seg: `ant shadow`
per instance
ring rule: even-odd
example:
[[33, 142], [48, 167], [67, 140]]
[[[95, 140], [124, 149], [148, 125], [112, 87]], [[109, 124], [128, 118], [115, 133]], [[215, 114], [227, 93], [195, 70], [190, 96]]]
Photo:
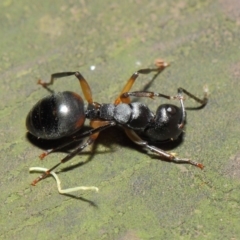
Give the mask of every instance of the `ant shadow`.
[[[67, 172], [79, 167], [81, 167], [93, 160], [99, 154], [106, 154], [111, 153], [115, 151], [115, 147], [111, 146], [114, 144], [120, 145], [123, 148], [133, 149], [141, 152], [146, 155], [148, 151], [138, 146], [134, 143], [127, 137], [122, 129], [117, 127], [110, 128], [112, 129], [107, 129], [101, 134], [99, 136], [92, 146], [92, 149], [89, 151], [80, 152], [77, 156], [86, 157], [88, 158], [84, 160], [70, 166], [64, 167], [60, 170], [56, 172], [57, 174]], [[58, 147], [59, 145], [63, 145], [72, 140], [71, 137], [54, 140], [49, 140], [39, 139], [27, 132], [26, 136], [29, 142], [42, 150], [46, 150]], [[161, 149], [166, 150], [164, 151], [170, 150], [175, 148], [182, 143], [182, 135], [175, 141], [158, 144], [153, 144], [156, 146], [161, 146]], [[83, 141], [74, 142], [65, 147], [64, 147], [55, 152], [60, 152], [68, 154], [83, 142]], [[96, 203], [88, 199], [74, 195], [70, 194], [62, 194], [68, 197], [88, 203], [92, 206], [97, 208], [98, 207]], [[109, 150], [103, 152], [96, 150], [98, 143], [102, 145], [109, 149]], [[159, 157], [153, 154], [147, 154], [153, 159], [159, 160]], [[79, 133], [79, 134], [91, 128], [89, 127], [84, 127]], [[165, 161], [164, 158], [160, 160]]]
[[[114, 127], [105, 130], [101, 133], [99, 135], [95, 142], [91, 145], [90, 145], [92, 149], [89, 151], [78, 152], [77, 156], [88, 156], [87, 161], [86, 159], [70, 166], [64, 167], [60, 170], [55, 173], [67, 172], [79, 167], [83, 166], [93, 160], [96, 155], [100, 154], [104, 154], [111, 153], [115, 151], [115, 147], [113, 147], [113, 143], [119, 145], [123, 148], [134, 149], [145, 154], [147, 154], [153, 158], [159, 159], [159, 156], [155, 156], [157, 155], [148, 153], [148, 151], [132, 142], [126, 135], [123, 130], [119, 127]], [[81, 140], [72, 142], [73, 141], [73, 136], [76, 136], [92, 128], [84, 126], [78, 133], [71, 136], [54, 140], [39, 139], [29, 133], [26, 134], [26, 137], [30, 143], [39, 148], [45, 151], [49, 149], [57, 148], [62, 145], [64, 146], [69, 142], [71, 142], [70, 144], [53, 152], [59, 152], [63, 153], [68, 154], [84, 142], [85, 138]], [[171, 150], [177, 147], [183, 143], [183, 134], [181, 134], [178, 139], [173, 141], [159, 142], [159, 143], [148, 141], [150, 145], [151, 144], [162, 149], [162, 150], [167, 151]], [[102, 145], [108, 149], [110, 149], [106, 151], [96, 151], [98, 144]]]

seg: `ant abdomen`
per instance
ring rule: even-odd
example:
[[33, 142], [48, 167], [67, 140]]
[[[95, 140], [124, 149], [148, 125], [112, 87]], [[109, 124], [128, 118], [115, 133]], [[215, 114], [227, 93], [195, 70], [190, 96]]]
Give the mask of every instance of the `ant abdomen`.
[[66, 91], [64, 92], [55, 93], [45, 97], [38, 102], [36, 104], [29, 113], [26, 120], [26, 126], [29, 132], [33, 135], [43, 139], [56, 139], [71, 135], [77, 131], [81, 128], [85, 120], [84, 103], [81, 97], [77, 94], [73, 92]]

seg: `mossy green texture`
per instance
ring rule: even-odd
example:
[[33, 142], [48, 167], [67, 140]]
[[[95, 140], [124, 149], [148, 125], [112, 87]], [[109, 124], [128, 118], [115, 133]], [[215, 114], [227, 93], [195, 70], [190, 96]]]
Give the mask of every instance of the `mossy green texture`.
[[[240, 211], [239, 207], [240, 191], [240, 96], [239, 92], [240, 66], [240, 7], [238, 1], [209, 0], [201, 1], [180, 0], [160, 1], [137, 0], [133, 1], [80, 1], [70, 0], [36, 1], [24, 0], [20, 1], [7, 0], [0, 2], [0, 24], [1, 30], [0, 53], [0, 93], [1, 149], [0, 200], [1, 204], [0, 239], [122, 239], [238, 239], [240, 235]], [[26, 137], [25, 118], [31, 107], [48, 92], [36, 84], [37, 79], [49, 80], [51, 73], [78, 70], [86, 77], [92, 89], [94, 100], [101, 103], [113, 102], [130, 75], [140, 68], [151, 66], [156, 58], [161, 58], [172, 63], [147, 89], [175, 96], [178, 87], [183, 87], [200, 97], [203, 93], [203, 86], [207, 85], [210, 92], [209, 103], [205, 108], [197, 111], [188, 111], [188, 120], [183, 143], [170, 151], [203, 163], [206, 167], [203, 171], [187, 165], [180, 165], [159, 161], [151, 155], [146, 154], [128, 140], [120, 128], [101, 133], [93, 152], [89, 148], [66, 165], [68, 167], [89, 160], [87, 164], [60, 172], [59, 176], [64, 187], [83, 185], [94, 185], [100, 188], [99, 193], [91, 192], [78, 192], [71, 196], [59, 196], [53, 177], [40, 182], [35, 188], [29, 185], [38, 174], [29, 174], [28, 169], [33, 166], [51, 167], [67, 154], [61, 152], [52, 154], [41, 162], [37, 156], [42, 152], [38, 145], [31, 144]], [[52, 88], [57, 91], [69, 90], [82, 94], [78, 83], [74, 77], [57, 80]], [[139, 78], [132, 90], [142, 90], [151, 79], [152, 75]], [[164, 101], [161, 99], [149, 100], [141, 99], [154, 109]], [[194, 101], [186, 99], [186, 106], [197, 106]], [[97, 66], [94, 71], [89, 70], [92, 65]]]

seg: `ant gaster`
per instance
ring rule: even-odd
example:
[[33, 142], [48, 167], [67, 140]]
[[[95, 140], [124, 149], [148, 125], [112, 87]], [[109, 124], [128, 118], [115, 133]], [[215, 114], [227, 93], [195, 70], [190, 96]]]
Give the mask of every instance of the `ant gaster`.
[[[203, 165], [190, 159], [177, 158], [175, 154], [166, 152], [147, 142], [164, 142], [170, 140], [176, 140], [182, 133], [186, 119], [186, 114], [183, 102], [184, 98], [183, 93], [201, 104], [201, 107], [205, 106], [208, 100], [207, 95], [207, 88], [205, 90], [203, 99], [200, 99], [183, 88], [178, 88], [178, 92], [176, 96], [170, 96], [160, 93], [145, 91], [138, 91], [130, 92], [133, 85], [139, 74], [147, 74], [152, 72], [156, 72], [156, 76], [170, 64], [159, 60], [156, 64], [155, 68], [140, 69], [132, 75], [113, 104], [100, 104], [93, 101], [91, 90], [87, 82], [79, 72], [65, 72], [52, 74], [50, 82], [44, 82], [40, 80], [38, 83], [44, 87], [52, 84], [56, 79], [68, 76], [75, 75], [79, 81], [84, 97], [88, 103], [87, 109], [84, 109], [84, 104], [83, 100], [78, 94], [68, 91], [56, 93], [45, 97], [38, 102], [36, 104], [29, 113], [26, 120], [26, 125], [29, 132], [38, 138], [47, 139], [58, 139], [68, 136], [72, 136], [71, 140], [67, 143], [46, 151], [40, 155], [41, 160], [47, 155], [72, 143], [87, 138], [85, 142], [81, 143], [70, 153], [54, 166], [33, 181], [32, 186], [46, 177], [56, 168], [61, 164], [68, 161], [80, 152], [86, 147], [94, 142], [101, 131], [116, 125], [122, 127], [129, 138], [136, 144], [153, 152], [166, 160], [177, 163], [185, 163], [193, 165], [203, 169]], [[180, 102], [180, 107], [170, 104], [163, 104], [158, 107], [155, 114], [144, 104], [140, 102], [131, 102], [130, 97], [145, 97], [150, 98], [159, 97], [172, 100], [175, 99]], [[78, 131], [82, 128], [86, 118], [90, 120], [91, 129], [79, 135]]]

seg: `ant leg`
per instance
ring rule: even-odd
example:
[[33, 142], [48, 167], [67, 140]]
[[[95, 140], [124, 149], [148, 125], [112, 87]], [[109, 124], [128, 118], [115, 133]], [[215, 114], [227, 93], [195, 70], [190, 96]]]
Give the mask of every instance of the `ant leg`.
[[84, 96], [88, 103], [93, 103], [91, 90], [90, 87], [85, 79], [80, 73], [81, 72], [75, 71], [77, 72], [66, 72], [56, 73], [52, 74], [49, 82], [45, 82], [41, 80], [38, 80], [38, 84], [39, 84], [46, 88], [48, 86], [53, 84], [56, 79], [69, 76], [75, 75], [78, 79], [80, 83]]
[[157, 154], [164, 159], [171, 162], [179, 163], [183, 163], [190, 164], [199, 168], [202, 169], [204, 168], [203, 164], [199, 163], [196, 162], [190, 159], [183, 159], [177, 158], [174, 154], [168, 153], [154, 146], [147, 144], [149, 143], [145, 141], [140, 138], [133, 130], [126, 128], [124, 128], [127, 135], [134, 143], [148, 149], [153, 152]]
[[90, 125], [96, 128], [96, 129], [93, 134], [91, 133], [89, 133], [90, 135], [88, 139], [83, 143], [82, 143], [70, 153], [65, 157], [57, 164], [45, 172], [37, 178], [30, 184], [34, 186], [38, 183], [38, 182], [50, 175], [52, 171], [62, 164], [65, 163], [71, 159], [75, 156], [85, 148], [93, 143], [97, 138], [101, 130], [103, 130], [104, 129], [100, 127], [105, 125], [105, 130], [107, 127], [111, 127], [115, 125], [115, 122], [99, 121], [95, 121], [98, 123], [96, 124], [92, 123], [94, 121], [90, 122], [93, 124]]
[[186, 113], [185, 108], [183, 102], [184, 96], [183, 98], [183, 93], [184, 93], [188, 96], [195, 100], [197, 102], [201, 104], [197, 109], [203, 108], [207, 103], [208, 101], [208, 88], [206, 87], [204, 87], [204, 95], [203, 99], [201, 99], [192, 94], [183, 88], [178, 88], [178, 98], [180, 102], [182, 111], [182, 118], [180, 124], [177, 126], [182, 129], [184, 127], [186, 120]]
[[[163, 61], [159, 61], [155, 63], [157, 67], [155, 68], [151, 68], [141, 69], [134, 73], [127, 82], [126, 84], [122, 90], [118, 97], [115, 101], [114, 104], [116, 104], [116, 105], [122, 102], [122, 100], [120, 97], [123, 93], [128, 92], [129, 92], [138, 76], [140, 75], [138, 74], [148, 74], [152, 72], [157, 72], [157, 74], [158, 74], [164, 70], [165, 68], [169, 66], [169, 64]], [[130, 103], [130, 99], [129, 98], [125, 98], [123, 101], [125, 103]]]
[[201, 99], [192, 94], [183, 88], [178, 88], [178, 95], [175, 96], [171, 96], [159, 93], [151, 92], [147, 91], [143, 91], [125, 92], [123, 93], [119, 96], [122, 102], [126, 101], [124, 100], [125, 98], [134, 97], [146, 97], [154, 99], [154, 97], [162, 97], [171, 100], [173, 99], [184, 100], [183, 93], [192, 98], [196, 101], [202, 105], [199, 107], [203, 107], [207, 104], [208, 100], [208, 90], [206, 86], [204, 89], [204, 95], [203, 99]]
[[178, 87], [178, 94], [181, 95], [183, 94], [181, 93], [184, 93], [188, 96], [193, 99], [197, 102], [201, 104], [202, 105], [199, 107], [203, 107], [207, 104], [208, 100], [208, 94], [209, 92], [207, 87], [205, 85], [204, 88], [204, 95], [203, 99], [201, 99], [192, 94], [185, 89], [180, 87], [179, 89]]
[[146, 97], [154, 99], [154, 97], [160, 97], [171, 100], [174, 99], [179, 99], [179, 98], [178, 94], [177, 96], [171, 96], [159, 93], [152, 92], [146, 91], [136, 91], [132, 92], [126, 92], [120, 95], [120, 98], [123, 103], [125, 98], [134, 97]]
[[81, 72], [75, 72], [75, 75], [78, 79], [80, 83], [83, 93], [85, 98], [89, 104], [93, 103], [92, 95], [90, 86], [88, 84], [84, 77], [79, 73]]
[[60, 165], [64, 163], [65, 163], [71, 159], [80, 152], [86, 147], [94, 142], [95, 139], [91, 138], [93, 137], [88, 137], [90, 138], [84, 143], [79, 145], [74, 151], [70, 153], [65, 157], [57, 164], [55, 165], [51, 168], [45, 172], [37, 178], [30, 184], [34, 186], [38, 183], [38, 182], [50, 175], [51, 172]]
[[186, 122], [186, 112], [185, 107], [183, 103], [183, 98], [181, 89], [178, 89], [178, 94], [181, 106], [182, 112], [182, 116], [181, 121], [178, 125], [179, 130], [180, 129], [183, 129]]
[[45, 158], [45, 157], [51, 153], [61, 149], [73, 143], [74, 142], [80, 141], [84, 138], [99, 132], [104, 130], [112, 126], [114, 126], [117, 124], [114, 122], [108, 122], [110, 123], [106, 124], [106, 121], [100, 121], [104, 123], [105, 123], [105, 125], [99, 125], [99, 127], [90, 129], [90, 130], [84, 132], [79, 135], [75, 136], [73, 136], [71, 140], [53, 149], [49, 149], [42, 153], [39, 157], [41, 160]]
[[76, 73], [74, 72], [60, 72], [62, 73], [57, 73], [51, 74], [51, 77], [49, 82], [45, 82], [40, 79], [38, 80], [38, 84], [42, 85], [44, 87], [51, 85], [53, 85], [54, 81], [55, 80], [59, 78], [70, 76], [74, 75]]

